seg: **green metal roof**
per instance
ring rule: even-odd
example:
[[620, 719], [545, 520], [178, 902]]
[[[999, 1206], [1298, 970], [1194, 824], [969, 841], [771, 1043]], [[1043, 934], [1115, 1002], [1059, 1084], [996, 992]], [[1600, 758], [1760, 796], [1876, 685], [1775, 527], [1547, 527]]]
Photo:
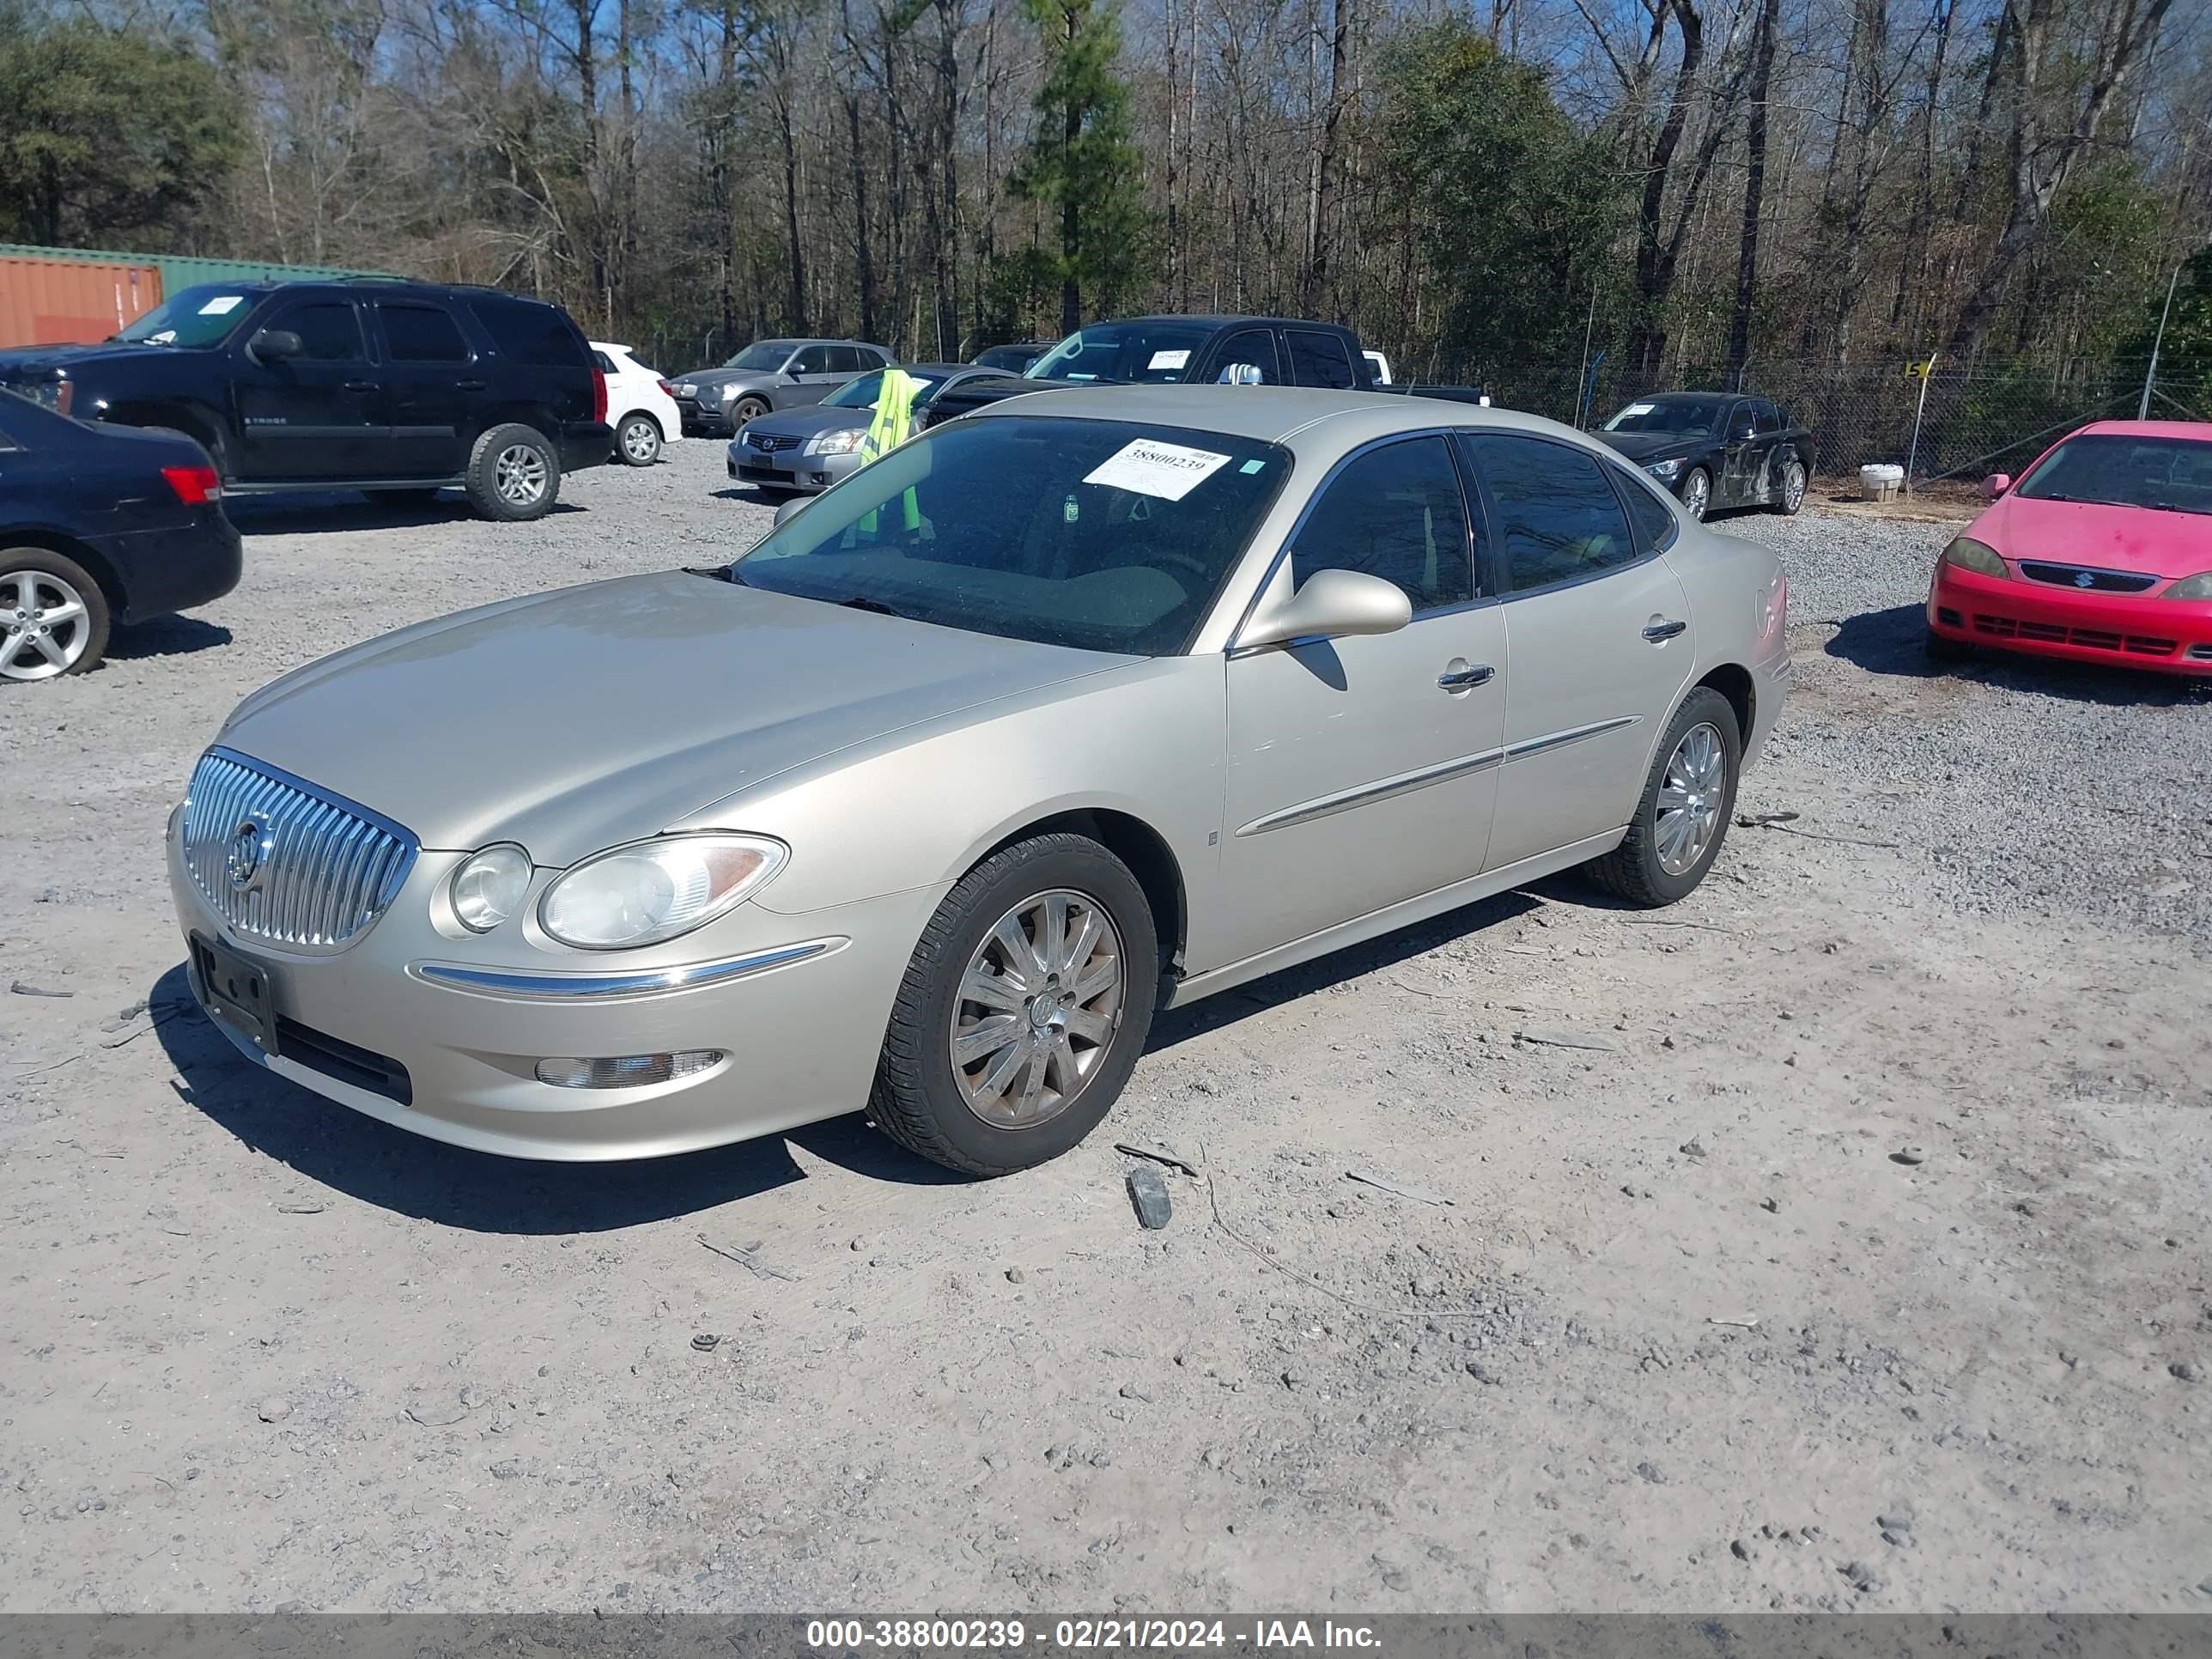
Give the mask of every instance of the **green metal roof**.
[[155, 266], [161, 273], [165, 292], [207, 283], [331, 279], [389, 274], [339, 267], [291, 265], [271, 262], [219, 259], [195, 256], [90, 249], [54, 248], [18, 244], [0, 244], [0, 256], [34, 258], [69, 264], [105, 264]]

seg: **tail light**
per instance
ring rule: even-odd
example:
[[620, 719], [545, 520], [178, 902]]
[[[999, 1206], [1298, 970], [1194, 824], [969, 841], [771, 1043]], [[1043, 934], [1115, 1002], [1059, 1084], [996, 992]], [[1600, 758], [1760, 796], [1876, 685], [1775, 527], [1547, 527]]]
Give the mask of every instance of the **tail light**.
[[609, 402], [606, 378], [604, 372], [594, 367], [592, 371], [593, 380], [593, 421], [603, 423], [607, 418]]
[[221, 476], [210, 466], [179, 465], [161, 468], [161, 474], [180, 502], [186, 505], [200, 505], [219, 501], [222, 494]]
[[656, 383], [664, 394], [672, 398], [676, 396], [676, 389], [673, 384], [665, 380], [658, 380]]

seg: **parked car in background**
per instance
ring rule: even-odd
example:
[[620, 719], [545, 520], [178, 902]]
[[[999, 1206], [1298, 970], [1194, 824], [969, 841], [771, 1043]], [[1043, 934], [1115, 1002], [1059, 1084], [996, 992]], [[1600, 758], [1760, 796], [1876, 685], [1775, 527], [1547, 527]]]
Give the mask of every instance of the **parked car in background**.
[[2110, 421], [2092, 423], [2062, 439], [2033, 464], [2016, 483], [2002, 473], [1987, 481], [1992, 503], [1946, 548], [1936, 563], [1927, 606], [1928, 649], [1939, 660], [1964, 657], [1978, 647], [2191, 676], [2212, 676], [2212, 423]]
[[854, 341], [819, 339], [773, 339], [750, 344], [719, 368], [697, 369], [677, 377], [673, 389], [686, 434], [730, 437], [746, 422], [774, 410], [813, 404], [858, 374], [890, 366], [896, 360], [885, 348]]
[[1363, 355], [1369, 367], [1372, 383], [1378, 388], [1394, 384], [1389, 362], [1383, 352], [1371, 349], [1363, 349]]
[[681, 417], [672, 385], [637, 358], [632, 347], [611, 343], [590, 342], [595, 360], [608, 385], [608, 422], [613, 431], [615, 454], [632, 466], [648, 466], [657, 460], [664, 446], [682, 439]]
[[611, 449], [604, 380], [575, 323], [560, 307], [483, 289], [365, 280], [358, 283], [216, 283], [184, 288], [103, 344], [0, 351], [0, 386], [77, 420], [178, 430], [208, 452], [231, 495], [355, 489], [425, 498], [457, 485], [480, 514], [496, 520], [534, 520], [555, 505], [563, 474], [606, 462]]
[[240, 540], [222, 510], [222, 483], [204, 449], [178, 434], [79, 423], [16, 396], [0, 392], [0, 682], [31, 682], [88, 671], [102, 660], [113, 624], [138, 622], [211, 602], [233, 590], [241, 574]]
[[1693, 520], [1716, 510], [1759, 506], [1794, 515], [1802, 505], [1811, 466], [1810, 435], [1768, 398], [1709, 392], [1664, 392], [1635, 400], [1615, 413], [1593, 435], [1637, 464], [1672, 491]]
[[[727, 447], [727, 475], [733, 480], [780, 493], [816, 493], [842, 479], [859, 466], [860, 440], [871, 424], [885, 370], [876, 370], [849, 381], [817, 405], [762, 416], [746, 424]], [[938, 393], [997, 372], [969, 365], [939, 364], [900, 366], [922, 385], [915, 403], [916, 430], [927, 423], [927, 410]]]
[[1004, 344], [989, 348], [977, 353], [971, 361], [975, 366], [1014, 374], [1021, 374], [1052, 349], [1052, 342]]
[[1012, 399], [921, 434], [800, 508], [736, 562], [544, 592], [390, 633], [292, 673], [238, 706], [168, 823], [168, 868], [195, 994], [247, 1059], [343, 1104], [422, 1134], [508, 1156], [585, 1160], [653, 1157], [762, 1135], [859, 1109], [915, 1152], [975, 1175], [1030, 1167], [1072, 1146], [1106, 1115], [1145, 1047], [1153, 1013], [1577, 865], [1639, 906], [1683, 898], [1721, 855], [1740, 774], [1774, 725], [1790, 678], [1785, 580], [1771, 550], [1698, 527], [1646, 479], [1580, 433], [1528, 416], [1339, 391], [1123, 386]]

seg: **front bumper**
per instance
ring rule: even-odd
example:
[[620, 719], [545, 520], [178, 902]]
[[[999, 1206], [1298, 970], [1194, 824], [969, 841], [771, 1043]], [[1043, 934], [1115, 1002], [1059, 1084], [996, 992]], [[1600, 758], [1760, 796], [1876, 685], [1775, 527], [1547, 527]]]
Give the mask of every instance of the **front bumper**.
[[806, 454], [803, 446], [772, 452], [762, 452], [744, 443], [742, 438], [732, 441], [726, 449], [726, 469], [732, 482], [799, 493], [818, 493], [856, 471], [860, 460], [856, 452], [824, 455]]
[[[422, 852], [387, 912], [351, 945], [331, 956], [281, 951], [228, 928], [183, 866], [174, 817], [167, 836], [170, 886], [187, 944], [188, 975], [204, 1010], [211, 1001], [189, 940], [195, 933], [241, 954], [268, 975], [278, 1021], [273, 1056], [210, 1008], [210, 1019], [247, 1058], [274, 1074], [368, 1115], [433, 1139], [495, 1154], [552, 1161], [604, 1161], [669, 1155], [773, 1133], [864, 1107], [898, 982], [941, 890], [915, 890], [802, 915], [775, 915], [751, 903], [670, 945], [635, 952], [574, 952], [539, 947], [518, 921], [480, 939], [456, 940], [433, 924], [431, 897], [462, 854]], [[726, 1057], [701, 1073], [641, 1086], [599, 1089], [559, 1087], [538, 1079], [538, 1060], [669, 1053], [718, 1049]], [[679, 985], [622, 983], [622, 977], [689, 965], [708, 970]]]
[[2212, 677], [2212, 602], [2178, 602], [2155, 598], [2081, 592], [2021, 578], [2002, 580], [1939, 562], [1931, 586], [1926, 612], [1929, 629], [1940, 637], [1967, 644], [2051, 658], [2187, 677]]

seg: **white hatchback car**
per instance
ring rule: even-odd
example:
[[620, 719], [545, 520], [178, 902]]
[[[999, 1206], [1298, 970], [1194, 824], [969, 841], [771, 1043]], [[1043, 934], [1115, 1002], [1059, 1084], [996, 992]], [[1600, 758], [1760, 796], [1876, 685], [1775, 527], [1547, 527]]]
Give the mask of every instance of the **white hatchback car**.
[[620, 460], [635, 466], [648, 466], [657, 459], [664, 445], [681, 441], [681, 417], [669, 384], [635, 356], [628, 345], [592, 341], [597, 365], [606, 378], [608, 420], [615, 432], [615, 453]]

